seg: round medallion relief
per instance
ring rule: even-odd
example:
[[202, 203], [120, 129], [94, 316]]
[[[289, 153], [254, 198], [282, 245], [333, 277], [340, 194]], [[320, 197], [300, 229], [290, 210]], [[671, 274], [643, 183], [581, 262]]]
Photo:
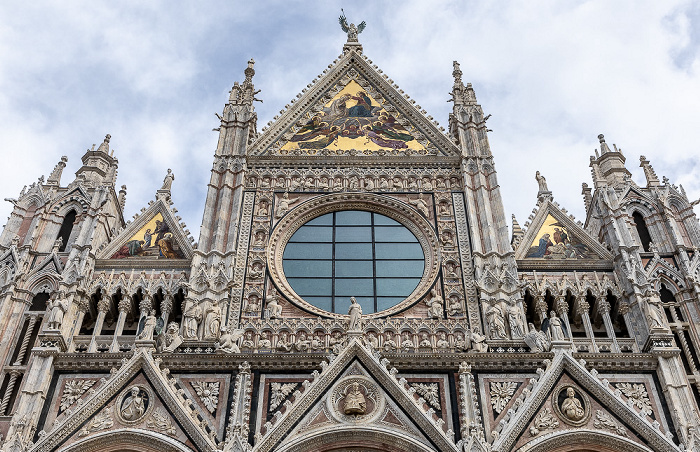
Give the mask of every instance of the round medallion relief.
[[587, 397], [578, 389], [570, 385], [564, 385], [559, 387], [553, 392], [552, 399], [552, 405], [557, 416], [566, 423], [573, 426], [580, 426], [585, 424], [588, 420], [590, 416], [590, 403]]
[[115, 409], [118, 419], [123, 423], [128, 425], [137, 423], [142, 420], [151, 409], [153, 405], [153, 394], [149, 389], [141, 385], [133, 385], [125, 390], [118, 398], [115, 405]]
[[328, 409], [336, 419], [342, 422], [354, 424], [371, 422], [377, 418], [384, 410], [385, 404], [385, 400], [376, 384], [372, 381], [362, 376], [349, 376], [342, 379], [333, 387], [327, 400]]

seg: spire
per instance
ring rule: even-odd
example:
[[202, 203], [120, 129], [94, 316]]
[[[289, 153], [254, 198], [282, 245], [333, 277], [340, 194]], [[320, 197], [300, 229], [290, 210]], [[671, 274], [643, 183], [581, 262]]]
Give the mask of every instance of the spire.
[[511, 244], [513, 248], [517, 248], [521, 241], [524, 236], [524, 232], [517, 220], [514, 214], [512, 214], [512, 233]]
[[584, 203], [586, 212], [588, 213], [590, 209], [592, 202], [592, 193], [591, 195], [592, 190], [588, 185], [586, 182], [582, 183], [582, 194], [584, 198]]
[[127, 190], [127, 186], [126, 185], [122, 185], [118, 195], [118, 201], [121, 208], [123, 212], [125, 208]]
[[76, 178], [81, 178], [93, 186], [104, 184], [114, 184], [116, 179], [118, 160], [113, 157], [114, 151], [110, 151], [109, 143], [111, 139], [111, 135], [107, 134], [104, 139], [96, 151], [94, 144], [82, 157], [82, 166], [76, 173]]
[[641, 155], [640, 158], [640, 167], [642, 167], [647, 181], [647, 187], [655, 187], [660, 185], [660, 182], [649, 160], [647, 160], [645, 156]]
[[62, 156], [60, 160], [54, 168], [52, 172], [49, 176], [47, 180], [47, 185], [60, 185], [60, 182], [63, 169], [66, 167], [67, 160], [67, 156]]
[[235, 82], [230, 93], [229, 104], [234, 105], [241, 105], [252, 106], [254, 101], [258, 101], [263, 102], [260, 100], [255, 98], [255, 95], [261, 91], [255, 91], [253, 81], [253, 77], [255, 74], [254, 66], [255, 62], [252, 57], [248, 62], [245, 70], [244, 71], [245, 78], [242, 84]]
[[615, 186], [626, 184], [631, 179], [631, 174], [625, 167], [625, 159], [620, 148], [613, 144], [613, 150], [610, 149], [606, 142], [603, 134], [599, 134], [598, 137], [600, 145], [600, 155], [596, 149], [595, 157], [591, 157], [591, 166], [597, 174], [593, 175], [595, 185], [599, 186], [601, 181], [605, 181], [607, 184]]
[[469, 105], [476, 105], [476, 96], [471, 83], [469, 83], [465, 86], [462, 81], [462, 72], [460, 68], [460, 64], [456, 61], [453, 61], [453, 71], [452, 73], [454, 80], [453, 88], [451, 94], [452, 98], [450, 101], [454, 102], [454, 106]]

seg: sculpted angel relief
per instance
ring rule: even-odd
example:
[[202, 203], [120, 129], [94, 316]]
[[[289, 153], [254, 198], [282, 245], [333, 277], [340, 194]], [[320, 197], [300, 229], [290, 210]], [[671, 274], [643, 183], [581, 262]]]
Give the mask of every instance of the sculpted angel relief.
[[312, 149], [332, 149], [339, 150], [356, 149], [360, 150], [403, 149], [421, 150], [426, 149], [355, 81], [350, 81], [322, 110], [318, 112], [283, 146], [281, 150]]

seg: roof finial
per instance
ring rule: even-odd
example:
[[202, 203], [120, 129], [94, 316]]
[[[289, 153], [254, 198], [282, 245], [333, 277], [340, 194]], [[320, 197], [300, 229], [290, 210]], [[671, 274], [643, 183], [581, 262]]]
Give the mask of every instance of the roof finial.
[[347, 41], [344, 47], [344, 51], [348, 50], [351, 48], [356, 48], [360, 53], [362, 50], [362, 48], [358, 41], [358, 35], [364, 30], [366, 26], [366, 22], [362, 21], [357, 27], [353, 22], [348, 25], [347, 19], [342, 8], [341, 9], [341, 14], [339, 18], [339, 23], [343, 31], [347, 33]]

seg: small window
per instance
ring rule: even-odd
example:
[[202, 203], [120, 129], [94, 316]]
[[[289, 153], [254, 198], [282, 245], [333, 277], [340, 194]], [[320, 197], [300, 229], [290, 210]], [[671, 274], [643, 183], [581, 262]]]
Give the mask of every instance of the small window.
[[57, 237], [62, 239], [62, 243], [59, 248], [59, 252], [65, 251], [76, 219], [77, 214], [75, 210], [70, 210], [65, 216]]
[[633, 218], [640, 241], [643, 248], [645, 252], [649, 252], [652, 239], [642, 214], [637, 211], [633, 212]]

